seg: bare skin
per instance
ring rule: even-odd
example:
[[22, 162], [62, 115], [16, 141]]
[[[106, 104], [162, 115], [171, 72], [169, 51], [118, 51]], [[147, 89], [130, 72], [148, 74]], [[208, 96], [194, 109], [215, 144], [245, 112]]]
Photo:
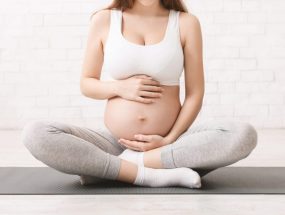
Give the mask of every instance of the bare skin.
[[[117, 138], [124, 137], [130, 140], [134, 140], [133, 135], [138, 133], [149, 134], [154, 132], [166, 138], [169, 144], [177, 139], [192, 123], [200, 110], [203, 98], [204, 89], [201, 39], [199, 22], [196, 17], [189, 13], [180, 12], [180, 38], [184, 53], [185, 91], [184, 109], [178, 106], [179, 86], [160, 86], [165, 89], [162, 97], [154, 98], [155, 102], [149, 105], [148, 112], [139, 112], [145, 108], [143, 103], [134, 105], [131, 101], [129, 103], [118, 97], [117, 90], [117, 84], [113, 82], [104, 82], [100, 81], [100, 76], [104, 55], [103, 51], [105, 42], [108, 35], [110, 19], [110, 11], [101, 11], [94, 15], [88, 39], [81, 80], [80, 84], [82, 93], [88, 97], [96, 99], [108, 99], [109, 110], [106, 114], [106, 125]], [[144, 33], [142, 28], [138, 28], [138, 22], [147, 23], [149, 15], [153, 17], [159, 13], [168, 16], [168, 11], [159, 4], [160, 0], [136, 0], [134, 6], [125, 13], [126, 25], [127, 30], [124, 30], [123, 34], [126, 39], [134, 43], [141, 44], [154, 44], [159, 42], [163, 36], [163, 29], [155, 34], [148, 34], [161, 28], [162, 23], [160, 23], [152, 30], [146, 28]], [[137, 165], [121, 159], [121, 165], [119, 174], [117, 180], [133, 183], [137, 174]], [[162, 168], [161, 161], [161, 145], [144, 152], [144, 163], [145, 167], [156, 168]], [[171, 107], [170, 104], [175, 108], [167, 110], [172, 112], [171, 116], [176, 116], [172, 119], [164, 122], [163, 126], [155, 124], [154, 115], [161, 112], [162, 107]], [[124, 105], [129, 111], [127, 116], [137, 116], [133, 118], [124, 116], [121, 118], [120, 114], [110, 116], [119, 105]], [[121, 129], [125, 126], [116, 126], [123, 119], [126, 124], [130, 120], [136, 119], [132, 125], [133, 130]], [[138, 21], [127, 22], [135, 16]], [[133, 31], [126, 31], [133, 28]], [[137, 13], [137, 16], [132, 15]]]
[[131, 162], [121, 159], [121, 163], [119, 175], [118, 174], [117, 180], [133, 184], [134, 180], [135, 181], [137, 174], [138, 170], [138, 166], [135, 164]]
[[[138, 169], [137, 165], [131, 162], [121, 159], [121, 163], [120, 170], [117, 180], [126, 182], [131, 183], [133, 183], [135, 180], [137, 173]], [[158, 148], [145, 152], [144, 153], [144, 166], [147, 167], [152, 168], [156, 168], [160, 169], [162, 168], [161, 164], [160, 155], [160, 148]]]
[[161, 162], [161, 147], [145, 152], [144, 153], [144, 165], [145, 167], [154, 168], [160, 169], [163, 168]]

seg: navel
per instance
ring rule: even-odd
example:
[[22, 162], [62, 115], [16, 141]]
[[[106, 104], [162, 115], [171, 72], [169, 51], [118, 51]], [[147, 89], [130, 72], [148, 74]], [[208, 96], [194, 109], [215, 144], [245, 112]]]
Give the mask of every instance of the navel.
[[146, 120], [146, 116], [144, 115], [138, 115], [138, 119], [141, 121], [142, 121]]

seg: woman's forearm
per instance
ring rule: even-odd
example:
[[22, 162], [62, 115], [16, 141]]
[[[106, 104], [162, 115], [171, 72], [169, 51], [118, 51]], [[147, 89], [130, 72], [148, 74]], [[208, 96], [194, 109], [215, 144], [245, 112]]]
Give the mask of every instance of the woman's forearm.
[[201, 97], [197, 97], [197, 98], [193, 96], [185, 99], [182, 107], [173, 127], [172, 128], [165, 138], [169, 144], [173, 142], [184, 132], [189, 128], [194, 121], [198, 114], [202, 106], [202, 102], [203, 98], [201, 100]]
[[90, 98], [102, 100], [111, 98], [117, 96], [118, 82], [120, 81], [104, 81], [93, 78], [82, 78], [80, 82], [80, 89], [83, 95]]

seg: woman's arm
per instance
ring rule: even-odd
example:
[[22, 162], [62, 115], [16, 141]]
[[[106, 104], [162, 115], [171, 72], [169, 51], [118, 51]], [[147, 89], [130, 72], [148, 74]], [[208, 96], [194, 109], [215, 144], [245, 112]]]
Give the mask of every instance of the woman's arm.
[[107, 99], [112, 97], [117, 96], [117, 81], [104, 81], [100, 80], [101, 72], [103, 61], [104, 54], [103, 53], [103, 48], [102, 41], [103, 35], [108, 33], [106, 29], [110, 22], [110, 10], [101, 10], [94, 14], [92, 17], [89, 29], [85, 54], [82, 68], [82, 72], [80, 80], [80, 89], [83, 95], [95, 99]]
[[180, 112], [176, 121], [170, 132], [169, 132], [165, 138], [167, 143], [171, 143], [175, 141], [179, 136], [189, 128], [194, 121], [198, 114], [202, 106], [204, 93], [204, 77], [203, 64], [202, 41], [202, 36], [200, 24], [198, 19], [196, 16], [186, 13], [181, 18], [181, 26], [185, 33], [184, 58], [185, 87], [185, 99]]

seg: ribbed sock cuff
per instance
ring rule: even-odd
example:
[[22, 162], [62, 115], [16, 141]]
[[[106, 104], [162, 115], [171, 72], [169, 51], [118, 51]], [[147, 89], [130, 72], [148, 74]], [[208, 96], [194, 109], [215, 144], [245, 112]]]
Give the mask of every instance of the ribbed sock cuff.
[[133, 184], [142, 186], [144, 181], [145, 173], [145, 167], [141, 166], [138, 166], [137, 175], [135, 181], [134, 180]]

